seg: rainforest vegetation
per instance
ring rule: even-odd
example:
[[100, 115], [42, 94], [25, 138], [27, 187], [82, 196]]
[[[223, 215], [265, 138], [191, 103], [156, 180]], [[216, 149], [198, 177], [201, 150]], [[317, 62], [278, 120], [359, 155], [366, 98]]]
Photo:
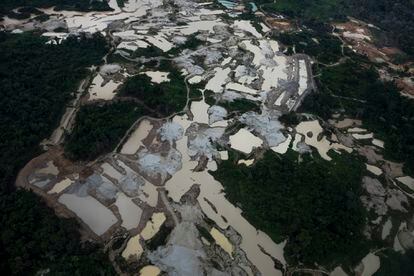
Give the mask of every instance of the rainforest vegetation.
[[352, 16], [376, 25], [384, 31], [386, 35], [380, 42], [385, 46], [393, 45], [398, 47], [409, 55], [414, 56], [414, 2], [405, 0], [368, 0], [364, 1], [356, 0], [280, 0], [276, 1], [268, 0], [258, 0], [257, 2], [265, 11], [272, 12], [282, 13], [303, 22], [315, 20], [325, 22], [332, 20], [346, 20], [346, 16]]
[[139, 74], [132, 77], [128, 78], [121, 88], [119, 95], [124, 96], [133, 97], [141, 101], [144, 105], [165, 116], [169, 115], [175, 112], [181, 111], [185, 106], [187, 99], [187, 92], [184, 80], [184, 78], [178, 70], [174, 69], [169, 72], [168, 77], [170, 81], [155, 83], [151, 81], [151, 78], [144, 74]]
[[280, 155], [269, 151], [253, 165], [249, 167], [237, 164], [237, 156], [236, 152], [230, 152], [230, 159], [222, 162], [216, 171], [209, 171], [213, 176], [223, 184], [226, 196], [233, 204], [241, 207], [243, 214], [255, 227], [263, 230], [275, 241], [280, 242], [286, 239], [285, 256], [290, 264], [297, 264], [301, 263], [312, 266], [316, 263], [329, 267], [339, 264], [355, 264], [368, 252], [368, 245], [362, 233], [365, 223], [365, 209], [358, 198], [362, 193], [360, 184], [364, 168], [363, 164], [357, 156], [343, 153], [341, 155], [334, 153], [332, 161], [327, 161], [318, 156], [302, 155], [300, 159], [298, 153], [289, 150], [286, 154]]
[[338, 111], [342, 112], [353, 118], [362, 119], [365, 126], [385, 141], [385, 157], [393, 160], [406, 162], [404, 168], [407, 173], [414, 173], [414, 105], [413, 101], [400, 95], [399, 90], [393, 83], [381, 81], [375, 69], [368, 63], [364, 63], [354, 59], [333, 67], [325, 67], [320, 70], [320, 76], [317, 80], [318, 84], [318, 92], [310, 95], [306, 98], [302, 107], [304, 111], [316, 113], [325, 119], [330, 118], [331, 114]]
[[[31, 14], [36, 14], [40, 12], [34, 8], [44, 8], [55, 7], [55, 10], [65, 10], [88, 11], [94, 10], [97, 11], [109, 11], [113, 10], [108, 5], [107, 1], [91, 0], [2, 0], [0, 3], [0, 15], [7, 15], [7, 16], [19, 19], [29, 18]], [[12, 10], [17, 8], [23, 8], [18, 10], [18, 12], [15, 12]]]
[[280, 42], [287, 47], [287, 53], [292, 55], [294, 46], [296, 53], [304, 53], [312, 57], [320, 63], [328, 64], [337, 62], [342, 56], [341, 49], [341, 42], [338, 38], [331, 35], [327, 33], [313, 30], [314, 29], [310, 29], [305, 31], [289, 33], [281, 33], [275, 36], [275, 39]]
[[92, 160], [101, 155], [110, 152], [119, 142], [125, 133], [138, 118], [149, 113], [140, 105], [135, 103], [125, 102], [115, 102], [107, 104], [98, 104], [84, 105], [79, 111], [76, 118], [76, 125], [66, 142], [65, 147], [65, 153], [70, 159], [77, 160]]
[[9, 194], [0, 196], [0, 207], [2, 211], [0, 217], [0, 257], [0, 270], [3, 275], [35, 275], [40, 271], [49, 271], [49, 275], [115, 275], [112, 266], [100, 247], [90, 242], [80, 243], [79, 224], [73, 219], [60, 219], [35, 195], [30, 192], [21, 190]]
[[378, 255], [380, 258], [381, 265], [379, 270], [373, 276], [387, 276], [392, 275], [405, 276], [409, 276], [414, 275], [414, 250], [411, 249], [402, 254], [391, 249], [387, 249], [387, 250], [379, 252]]
[[81, 37], [70, 37], [61, 44], [57, 45], [45, 45], [46, 39], [30, 33], [16, 35], [0, 32], [0, 90], [2, 96], [0, 100], [0, 165], [1, 187], [12, 186], [14, 178], [18, 170], [39, 151], [39, 143], [50, 135], [53, 129], [57, 126], [69, 100], [73, 97], [72, 93], [77, 90], [80, 80], [90, 72], [85, 68], [95, 64], [99, 64], [107, 49], [105, 40], [99, 33], [91, 38]]
[[50, 135], [58, 123], [67, 103], [72, 97], [72, 92], [77, 90], [79, 83], [90, 72], [85, 68], [99, 63], [107, 50], [105, 38], [98, 34], [90, 38], [80, 37], [70, 37], [60, 45], [47, 45], [46, 39], [31, 33], [19, 34], [11, 34], [0, 32], [0, 89], [1, 93], [0, 104], [0, 209], [0, 271], [5, 275], [35, 275], [38, 271], [49, 269], [51, 275], [110, 275], [114, 274], [110, 264], [101, 249], [90, 243], [81, 244], [78, 231], [79, 225], [71, 220], [60, 219], [36, 196], [30, 192], [22, 191], [14, 191], [14, 182], [17, 172], [31, 159], [40, 153], [39, 143]]

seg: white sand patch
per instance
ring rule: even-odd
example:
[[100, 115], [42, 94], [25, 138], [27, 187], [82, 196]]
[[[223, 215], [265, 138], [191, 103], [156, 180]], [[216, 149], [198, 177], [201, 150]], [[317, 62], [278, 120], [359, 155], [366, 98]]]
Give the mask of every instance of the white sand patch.
[[279, 146], [271, 147], [271, 148], [273, 151], [281, 154], [285, 154], [287, 151], [289, 147], [289, 145], [292, 139], [292, 137], [289, 133], [288, 136], [286, 140], [278, 145]]
[[241, 42], [241, 44], [242, 48], [243, 47], [254, 54], [253, 64], [257, 67], [258, 67], [261, 65], [261, 61], [266, 59], [265, 55], [262, 52], [259, 46], [254, 45], [251, 41], [245, 41]]
[[228, 64], [228, 62], [229, 64], [232, 59], [232, 57], [228, 57], [226, 58], [222, 61], [221, 66], [224, 66]]
[[244, 159], [240, 159], [237, 164], [239, 165], [243, 164], [247, 166], [247, 167], [251, 166], [254, 162], [254, 159], [246, 159], [248, 160]]
[[228, 151], [219, 151], [221, 161], [222, 160], [228, 160], [229, 155], [228, 157]]
[[147, 181], [146, 180], [144, 184], [141, 188], [142, 193], [139, 194], [139, 199], [146, 203], [150, 206], [152, 207], [156, 207], [158, 200], [158, 192], [156, 186]]
[[123, 252], [122, 253], [122, 257], [127, 260], [131, 257], [135, 259], [138, 259], [144, 251], [140, 243], [140, 236], [139, 234], [135, 236], [130, 238], [127, 243], [127, 245]]
[[229, 241], [226, 236], [219, 231], [215, 228], [213, 227], [210, 231], [211, 236], [212, 236], [217, 244], [233, 258], [232, 256], [233, 250], [233, 246]]
[[201, 77], [203, 76], [195, 76], [191, 78], [188, 80], [189, 85], [190, 84], [196, 84], [201, 82], [203, 78]]
[[151, 130], [153, 126], [149, 120], [142, 120], [139, 125], [137, 129], [133, 132], [121, 149], [121, 153], [124, 154], [135, 154], [141, 146], [145, 146], [142, 144], [142, 140], [146, 138]]
[[211, 33], [215, 32], [213, 31], [214, 26], [223, 26], [227, 25], [219, 20], [204, 20], [206, 21], [201, 21], [189, 22], [187, 26], [185, 26], [180, 30], [182, 34], [187, 35], [193, 34], [199, 31], [207, 31]]
[[82, 221], [90, 227], [90, 229], [98, 235], [104, 234], [111, 226], [117, 222], [115, 215], [106, 207], [94, 198], [90, 196], [80, 197], [74, 194], [64, 194], [59, 197], [58, 201], [66, 206], [70, 210], [74, 212]]
[[283, 91], [279, 96], [275, 102], [274, 105], [279, 106], [282, 104], [282, 100], [284, 99], [286, 92], [287, 91]]
[[229, 137], [231, 145], [231, 148], [235, 149], [244, 153], [248, 154], [256, 147], [260, 147], [263, 143], [263, 141], [258, 137], [254, 135], [249, 131], [245, 129], [240, 129], [237, 133]]
[[118, 5], [116, 0], [109, 0], [108, 3], [109, 7], [115, 10], [113, 11], [115, 12], [120, 12], [121, 10]]
[[152, 265], [148, 265], [144, 267], [140, 270], [140, 276], [158, 276], [161, 272], [161, 270], [156, 266]]
[[209, 119], [208, 110], [210, 106], [203, 100], [199, 101], [195, 101], [191, 102], [191, 109], [190, 107], [191, 112], [194, 116], [193, 121], [196, 122], [205, 124], [209, 124]]
[[307, 69], [306, 65], [305, 60], [300, 60], [299, 63], [299, 85], [298, 94], [300, 95], [304, 94], [303, 93], [307, 88], [307, 84], [308, 76]]
[[368, 132], [368, 130], [364, 128], [357, 127], [353, 127], [351, 128], [350, 128], [346, 131], [349, 133], [355, 133]]
[[136, 34], [134, 30], [125, 30], [127, 31], [116, 32], [112, 33], [114, 34], [112, 35], [120, 38], [124, 41], [134, 41], [137, 39], [143, 39], [144, 37], [143, 35], [137, 34]]
[[168, 78], [169, 72], [153, 71], [147, 71], [142, 73], [143, 74], [144, 74], [151, 78], [151, 81], [155, 83], [169, 82], [171, 80]]
[[370, 42], [371, 38], [370, 37], [361, 33], [354, 33], [347, 31], [346, 30], [343, 34], [344, 37], [353, 39], [358, 40], [369, 40]]
[[104, 80], [100, 74], [97, 74], [97, 75], [94, 79], [89, 90], [89, 100], [95, 100], [99, 99], [106, 100], [111, 100], [115, 95], [114, 91], [118, 88], [121, 83], [116, 83], [112, 80], [111, 80], [104, 85], [102, 85], [104, 81]]
[[298, 147], [298, 143], [301, 142], [303, 135], [296, 133], [294, 139], [293, 143], [292, 144], [292, 149], [295, 151], [299, 151]]
[[260, 25], [262, 27], [262, 31], [265, 32], [265, 33], [270, 31], [271, 29], [267, 27], [264, 23], [261, 22]]
[[255, 95], [257, 95], [259, 91], [248, 87], [238, 83], [231, 82], [226, 85], [226, 89], [238, 91], [244, 93]]
[[146, 36], [146, 41], [147, 41], [160, 49], [164, 52], [166, 52], [170, 50], [174, 47], [174, 44], [173, 44], [166, 39], [164, 34], [162, 33], [158, 33], [157, 35], [153, 36]]
[[48, 44], [59, 44], [69, 36], [69, 33], [62, 33], [50, 32], [46, 32], [42, 34], [42, 36], [47, 37], [50, 39], [45, 43]]
[[118, 64], [103, 64], [99, 69], [99, 73], [102, 75], [106, 76], [114, 74], [120, 71], [123, 68]]
[[277, 88], [279, 85], [279, 81], [282, 80], [286, 80], [287, 78], [287, 73], [286, 69], [287, 65], [287, 61], [286, 57], [282, 56], [276, 56], [272, 59], [278, 64], [274, 67], [270, 67], [262, 66], [260, 67], [260, 71], [262, 71], [262, 75], [263, 79], [262, 88], [263, 91], [267, 91], [271, 89], [272, 88]]
[[392, 228], [392, 222], [390, 218], [388, 218], [388, 219], [383, 226], [381, 237], [383, 240], [387, 238], [389, 235]]
[[251, 23], [250, 21], [246, 20], [238, 20], [234, 21], [233, 27], [235, 27], [245, 31], [249, 33], [257, 38], [262, 38], [262, 36]]
[[228, 68], [223, 69], [219, 67], [215, 67], [217, 68], [214, 68], [215, 73], [214, 77], [209, 80], [205, 88], [212, 91], [216, 93], [222, 93], [224, 88], [223, 87], [225, 84], [228, 77], [228, 74], [232, 71], [230, 70], [232, 69]]
[[[318, 141], [318, 136], [323, 130], [321, 126], [320, 125], [318, 120], [313, 120], [315, 121], [310, 121], [302, 122], [296, 127], [296, 131], [301, 134], [305, 135], [305, 143], [316, 148], [323, 159], [327, 160], [329, 161], [333, 159], [327, 155], [327, 152], [332, 148], [331, 143], [327, 140], [325, 136], [323, 136], [321, 140]], [[311, 133], [312, 138], [308, 136], [308, 133]]]
[[409, 176], [402, 176], [404, 177], [399, 177], [395, 179], [397, 180], [406, 186], [410, 189], [414, 191], [414, 178], [413, 178]]
[[109, 176], [114, 179], [120, 179], [122, 176], [122, 174], [116, 170], [113, 166], [108, 163], [103, 163], [101, 166], [102, 170], [103, 168], [103, 173], [108, 175]]
[[374, 138], [372, 141], [372, 144], [378, 147], [383, 148], [384, 148], [384, 141], [377, 139]]
[[141, 236], [144, 240], [148, 240], [152, 238], [159, 230], [161, 226], [165, 221], [166, 217], [164, 213], [160, 212], [161, 213], [154, 213], [151, 218], [146, 224], [146, 225], [140, 234]]
[[59, 193], [61, 192], [71, 185], [74, 182], [71, 179], [67, 178], [64, 179], [54, 185], [54, 186], [49, 192], [48, 190], [48, 194]]
[[212, 44], [218, 43], [222, 41], [222, 39], [216, 39], [208, 37], [207, 40], [209, 42], [214, 43]]
[[381, 169], [377, 167], [372, 165], [366, 164], [366, 169], [375, 175], [378, 176], [382, 174], [382, 170]]
[[351, 135], [356, 139], [360, 140], [365, 139], [372, 139], [373, 137], [373, 133], [369, 133], [365, 134], [364, 134], [355, 133]]
[[117, 49], [122, 49], [129, 50], [133, 52], [137, 50], [140, 47], [134, 42], [128, 41], [124, 41], [119, 44], [118, 43]]
[[119, 211], [122, 221], [122, 227], [123, 227], [128, 230], [135, 228], [138, 226], [142, 213], [142, 209], [134, 203], [133, 203], [132, 199], [128, 197], [123, 193], [118, 193], [117, 196], [115, 204], [117, 207]]
[[368, 254], [368, 255], [363, 258], [362, 263], [363, 270], [361, 276], [372, 276], [380, 267], [380, 258], [377, 256], [371, 253]]

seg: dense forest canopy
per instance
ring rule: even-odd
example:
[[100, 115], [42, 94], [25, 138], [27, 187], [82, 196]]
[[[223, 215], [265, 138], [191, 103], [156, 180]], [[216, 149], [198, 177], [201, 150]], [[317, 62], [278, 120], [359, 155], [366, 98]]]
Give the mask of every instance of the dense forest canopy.
[[89, 71], [85, 68], [91, 65], [100, 63], [103, 56], [107, 50], [105, 40], [99, 33], [90, 38], [84, 36], [76, 37], [70, 37], [61, 44], [57, 45], [45, 45], [46, 39], [29, 33], [17, 35], [0, 32], [0, 90], [2, 94], [0, 101], [0, 187], [11, 186], [18, 169], [22, 167], [39, 150], [38, 145], [43, 139], [49, 136], [58, 123], [72, 92], [76, 91], [81, 79], [85, 77]]
[[317, 62], [321, 63], [330, 64], [337, 62], [342, 57], [341, 46], [341, 41], [336, 37], [332, 35], [325, 32], [316, 31], [312, 30], [307, 30], [305, 31], [289, 33], [282, 33], [275, 35], [275, 39], [287, 47], [287, 53], [292, 55], [293, 51], [293, 47], [295, 47], [295, 53], [305, 53], [309, 55], [314, 58]]
[[95, 104], [83, 106], [79, 111], [76, 118], [76, 124], [74, 129], [67, 139], [65, 146], [65, 154], [70, 158], [76, 160], [92, 160], [102, 154], [110, 152], [117, 144], [133, 123], [142, 115], [148, 115], [148, 112], [139, 104], [124, 102], [117, 102], [108, 104]]
[[392, 275], [405, 276], [410, 276], [414, 275], [414, 250], [412, 249], [406, 251], [404, 255], [391, 249], [387, 249], [378, 253], [381, 259], [381, 265], [378, 271], [374, 273], [374, 276], [388, 276]]
[[269, 234], [272, 239], [279, 242], [287, 238], [287, 243], [285, 249], [285, 256], [290, 264], [296, 264], [303, 263], [311, 266], [317, 263], [330, 267], [339, 263], [348, 264], [356, 264], [367, 252], [367, 245], [362, 233], [365, 223], [365, 210], [359, 199], [362, 192], [360, 184], [364, 168], [362, 163], [357, 156], [344, 153], [340, 155], [335, 153], [333, 161], [327, 161], [318, 156], [303, 155], [300, 159], [297, 153], [290, 150], [283, 156], [269, 151], [252, 166], [238, 165], [235, 153], [231, 152], [229, 160], [220, 162], [217, 171], [211, 172], [215, 178], [223, 184], [227, 198], [234, 204], [241, 206], [244, 216], [256, 227]]
[[172, 114], [172, 113], [181, 111], [185, 106], [187, 99], [187, 92], [184, 78], [179, 71], [171, 67], [168, 75], [169, 81], [158, 83], [151, 82], [151, 78], [144, 74], [139, 74], [128, 78], [121, 88], [119, 94], [121, 96], [133, 97], [141, 101], [144, 105], [165, 116]]
[[79, 83], [90, 72], [84, 68], [100, 63], [107, 50], [105, 39], [99, 34], [92, 37], [70, 37], [60, 45], [46, 45], [46, 39], [30, 33], [16, 35], [0, 32], [0, 198], [0, 271], [5, 275], [35, 275], [39, 270], [50, 269], [50, 275], [113, 275], [113, 271], [102, 251], [91, 244], [81, 245], [78, 231], [79, 225], [71, 220], [60, 219], [33, 194], [25, 191], [12, 191], [15, 177], [18, 171], [27, 162], [40, 152], [39, 143], [49, 136], [58, 123], [72, 92], [76, 91]]
[[369, 65], [356, 60], [349, 60], [344, 63], [337, 66], [321, 68], [318, 80], [318, 92], [310, 95], [305, 99], [302, 110], [315, 113], [326, 119], [330, 118], [331, 114], [337, 111], [341, 111], [353, 118], [357, 118], [362, 119], [365, 126], [385, 141], [385, 157], [393, 160], [406, 162], [404, 168], [407, 173], [414, 174], [414, 102], [400, 95], [398, 88], [392, 82], [384, 82], [380, 80], [377, 71]]
[[44, 8], [55, 7], [56, 10], [67, 10], [88, 11], [92, 10], [103, 11], [108, 11], [112, 10], [108, 5], [107, 1], [93, 0], [0, 0], [0, 17], [2, 14], [7, 15], [14, 17], [22, 17], [26, 18], [30, 16], [30, 9], [23, 9], [21, 14], [16, 13], [11, 10], [23, 7], [40, 8]]
[[325, 22], [332, 20], [345, 20], [347, 16], [352, 16], [376, 25], [386, 32], [387, 36], [387, 40], [381, 42], [387, 45], [396, 45], [408, 54], [414, 56], [414, 2], [409, 0], [367, 0], [363, 1], [357, 0], [280, 0], [276, 1], [266, 0], [258, 0], [257, 2], [262, 5], [263, 9], [270, 12], [279, 12], [302, 21], [317, 20]]
[[2, 211], [0, 217], [0, 259], [0, 270], [3, 275], [33, 275], [42, 270], [49, 270], [49, 275], [116, 275], [112, 267], [100, 247], [91, 243], [80, 244], [79, 225], [74, 219], [62, 219], [57, 217], [52, 210], [45, 206], [38, 197], [30, 192], [21, 190], [10, 194], [0, 196], [0, 207]]

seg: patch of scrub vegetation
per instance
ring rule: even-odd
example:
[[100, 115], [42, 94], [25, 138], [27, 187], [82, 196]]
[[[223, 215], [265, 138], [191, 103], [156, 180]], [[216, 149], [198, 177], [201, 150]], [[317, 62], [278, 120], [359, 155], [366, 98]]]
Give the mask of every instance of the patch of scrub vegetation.
[[384, 153], [386, 158], [393, 160], [406, 162], [404, 168], [407, 173], [414, 173], [414, 102], [400, 95], [399, 90], [393, 83], [380, 80], [377, 71], [368, 63], [364, 63], [358, 60], [353, 59], [339, 65], [331, 67], [326, 67], [321, 69], [318, 84], [319, 91], [308, 96], [305, 100], [302, 108], [306, 111], [315, 113], [327, 120], [335, 112], [340, 111], [348, 115], [353, 118], [362, 119], [365, 127], [372, 131], [385, 141], [385, 148]]
[[380, 258], [381, 265], [379, 270], [373, 276], [388, 276], [392, 275], [405, 276], [409, 276], [414, 275], [414, 250], [411, 249], [402, 254], [391, 249], [386, 249], [388, 250], [378, 252], [377, 254]]
[[203, 95], [202, 92], [207, 82], [205, 81], [201, 81], [201, 82], [194, 84], [190, 84], [188, 83], [190, 90], [189, 96], [191, 100], [201, 100]]
[[155, 235], [155, 236], [148, 241], [146, 241], [146, 246], [147, 246], [149, 250], [153, 251], [157, 249], [160, 246], [166, 244], [168, 238], [172, 230], [172, 228], [168, 226], [165, 225], [167, 224], [162, 224], [159, 230]]
[[227, 101], [220, 102], [217, 104], [223, 107], [229, 112], [237, 112], [244, 113], [250, 111], [256, 111], [256, 112], [260, 110], [260, 106], [255, 102], [247, 99], [242, 98], [240, 99], [235, 99], [231, 102]]
[[78, 230], [79, 226], [74, 219], [64, 219], [56, 217], [53, 211], [46, 206], [36, 195], [27, 191], [20, 190], [9, 194], [0, 194], [0, 207], [2, 211], [0, 215], [0, 256], [2, 256], [0, 263], [0, 271], [5, 275], [35, 275], [42, 270], [49, 270], [48, 275], [115, 275], [113, 268], [103, 251], [98, 245], [89, 242], [81, 243]]
[[183, 50], [187, 49], [194, 50], [199, 46], [203, 44], [203, 41], [197, 38], [198, 33], [196, 33], [188, 36], [186, 41], [182, 44], [172, 49], [167, 52], [169, 54], [176, 55], [182, 51]]
[[205, 238], [208, 242], [213, 243], [216, 241], [214, 239], [208, 230], [204, 227], [199, 225], [196, 225], [197, 228], [201, 237]]
[[205, 98], [205, 102], [210, 105], [218, 105], [223, 107], [229, 112], [235, 112], [244, 113], [250, 111], [260, 112], [260, 108], [259, 104], [253, 101], [243, 98], [235, 99], [231, 101], [226, 101], [216, 100], [214, 92], [207, 90], [204, 92]]
[[142, 106], [135, 103], [125, 102], [114, 102], [107, 104], [94, 104], [82, 106], [77, 115], [75, 127], [72, 132], [68, 137], [65, 146], [65, 153], [70, 159], [77, 160], [92, 160], [103, 154], [107, 153], [113, 150], [125, 133], [138, 118], [149, 113]]
[[296, 17], [301, 18], [305, 20], [310, 19], [327, 20], [332, 18], [336, 19], [340, 19], [344, 18], [344, 7], [341, 0], [280, 0], [275, 2], [267, 0], [258, 0], [257, 3], [262, 4], [262, 8], [266, 11], [271, 12], [277, 12], [285, 14], [292, 17]]
[[318, 62], [328, 64], [336, 62], [340, 59], [342, 55], [341, 50], [341, 41], [336, 37], [331, 35], [324, 32], [316, 32], [312, 30], [305, 31], [289, 33], [281, 33], [276, 36], [275, 39], [283, 44], [288, 47], [288, 53], [292, 55], [294, 46], [296, 53], [303, 53], [307, 54], [311, 56]]
[[116, 0], [117, 3], [120, 8], [123, 8], [125, 5], [125, 1], [127, 0]]
[[284, 156], [269, 151], [264, 154], [263, 158], [250, 167], [237, 165], [237, 161], [234, 152], [230, 152], [229, 160], [222, 161], [216, 172], [209, 172], [223, 184], [227, 198], [243, 210], [243, 216], [259, 229], [263, 230], [274, 240], [278, 242], [287, 239], [287, 243], [285, 247], [285, 256], [290, 264], [304, 264], [312, 267], [316, 263], [328, 267], [332, 267], [338, 264], [355, 264], [368, 252], [368, 244], [362, 233], [365, 224], [366, 212], [359, 199], [362, 192], [361, 183], [364, 166], [361, 160], [356, 156], [344, 153], [340, 155], [333, 152], [333, 160], [329, 162], [316, 155], [312, 156], [308, 154], [299, 157], [298, 153], [289, 150]]
[[[134, 51], [131, 55], [132, 58], [143, 57], [155, 57], [164, 56], [167, 54], [159, 48], [152, 45], [145, 48], [141, 48], [141, 47]], [[123, 51], [129, 51], [127, 50], [123, 49], [125, 50]]]
[[139, 74], [127, 79], [121, 88], [119, 93], [120, 97], [124, 96], [133, 97], [139, 100], [146, 106], [165, 116], [172, 114], [172, 113], [181, 111], [185, 107], [187, 99], [187, 92], [184, 78], [178, 70], [174, 69], [169, 71], [168, 77], [170, 80], [166, 82], [158, 83], [151, 82], [151, 78], [144, 74]]
[[280, 116], [278, 120], [286, 126], [289, 127], [294, 127], [299, 124], [300, 120], [300, 116], [297, 113], [293, 112], [288, 112], [290, 113], [286, 113]]

